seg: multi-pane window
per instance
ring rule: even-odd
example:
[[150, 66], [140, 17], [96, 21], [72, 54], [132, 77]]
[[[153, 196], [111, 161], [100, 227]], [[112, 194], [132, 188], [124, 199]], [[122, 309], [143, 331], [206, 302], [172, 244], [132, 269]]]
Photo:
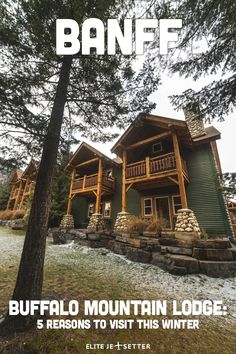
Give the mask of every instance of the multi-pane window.
[[111, 216], [111, 202], [109, 201], [110, 202], [105, 202], [104, 205], [104, 209], [103, 214], [104, 218], [110, 218]]
[[163, 143], [159, 142], [152, 145], [152, 152], [154, 153], [158, 153], [162, 152], [163, 149], [162, 144]]
[[88, 206], [88, 216], [89, 218], [93, 215], [91, 214], [94, 214], [95, 210], [95, 204], [93, 203], [89, 203]]
[[179, 195], [174, 196], [172, 197], [173, 199], [173, 210], [175, 215], [176, 215], [178, 210], [182, 208], [181, 199]]
[[151, 216], [153, 213], [152, 198], [145, 198], [144, 201], [144, 216]]

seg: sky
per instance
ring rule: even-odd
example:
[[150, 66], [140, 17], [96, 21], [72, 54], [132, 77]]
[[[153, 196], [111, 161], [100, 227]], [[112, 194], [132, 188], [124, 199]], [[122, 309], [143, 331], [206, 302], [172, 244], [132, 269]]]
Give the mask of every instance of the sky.
[[[195, 82], [190, 78], [180, 78], [177, 73], [171, 77], [164, 73], [162, 76], [162, 84], [155, 93], [150, 96], [151, 101], [156, 102], [156, 108], [151, 112], [154, 114], [176, 119], [184, 119], [184, 114], [182, 110], [176, 111], [172, 105], [168, 96], [181, 93], [190, 88], [197, 90], [214, 79], [218, 79], [219, 75], [214, 77], [208, 76], [202, 78]], [[226, 117], [224, 122], [214, 121], [210, 124], [220, 131], [221, 135], [221, 139], [217, 141], [218, 148], [223, 172], [236, 172], [236, 111]], [[93, 143], [86, 139], [82, 139], [87, 142], [103, 153], [110, 157], [116, 157], [110, 153], [110, 150], [117, 140], [105, 144], [101, 143]], [[123, 132], [125, 131], [121, 131], [120, 136]]]

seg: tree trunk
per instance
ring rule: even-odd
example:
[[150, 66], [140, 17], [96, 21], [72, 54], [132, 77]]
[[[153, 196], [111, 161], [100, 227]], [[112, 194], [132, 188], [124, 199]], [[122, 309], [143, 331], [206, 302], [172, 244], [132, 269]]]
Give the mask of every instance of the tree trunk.
[[[40, 300], [42, 291], [44, 262], [47, 231], [53, 174], [56, 163], [62, 125], [65, 105], [67, 96], [67, 90], [69, 82], [70, 71], [72, 62], [72, 57], [68, 56], [63, 58], [57, 89], [50, 120], [47, 133], [45, 140], [40, 164], [37, 177], [34, 195], [22, 254], [15, 287], [12, 300]], [[10, 316], [7, 314], [0, 327], [0, 333], [4, 335], [4, 333], [8, 334], [12, 332], [25, 330], [32, 325], [33, 316]]]

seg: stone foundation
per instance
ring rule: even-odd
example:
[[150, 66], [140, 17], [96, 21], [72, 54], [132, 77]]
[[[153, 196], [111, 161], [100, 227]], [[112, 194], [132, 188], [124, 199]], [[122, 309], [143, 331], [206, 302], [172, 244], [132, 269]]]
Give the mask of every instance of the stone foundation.
[[121, 212], [117, 214], [117, 216], [116, 221], [113, 229], [115, 233], [126, 233], [127, 231], [128, 224], [132, 216], [130, 213], [126, 212]]
[[104, 230], [105, 227], [104, 222], [102, 216], [102, 214], [98, 213], [94, 213], [90, 218], [89, 223], [87, 229], [87, 231], [91, 232], [100, 231]]
[[178, 212], [177, 219], [175, 227], [175, 231], [180, 232], [191, 232], [200, 233], [200, 228], [198, 222], [194, 213], [191, 209], [179, 209]]
[[75, 228], [74, 227], [74, 220], [72, 215], [68, 214], [65, 214], [67, 215], [64, 215], [62, 219], [60, 224], [60, 228], [65, 229]]
[[[49, 236], [53, 237], [54, 244], [61, 244], [73, 241], [73, 242], [83, 246], [94, 248], [102, 248], [101, 254], [106, 255], [109, 250], [118, 254], [123, 255], [131, 261], [151, 264], [162, 268], [175, 275], [198, 274], [198, 273], [205, 274], [212, 277], [232, 277], [236, 276], [236, 248], [232, 247], [228, 238], [218, 239], [189, 239], [185, 240], [174, 237], [181, 232], [166, 233], [159, 238], [139, 236], [132, 237], [128, 234], [112, 234], [108, 231], [94, 232], [88, 233], [83, 230], [67, 229], [50, 229]], [[183, 232], [184, 237], [189, 236], [189, 232]]]

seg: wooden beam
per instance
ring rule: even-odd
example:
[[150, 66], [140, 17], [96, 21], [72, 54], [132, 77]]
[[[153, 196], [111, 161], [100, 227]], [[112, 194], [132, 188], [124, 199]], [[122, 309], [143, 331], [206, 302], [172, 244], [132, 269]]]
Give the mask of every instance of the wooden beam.
[[177, 180], [174, 178], [169, 176], [168, 179], [177, 184], [178, 185], [179, 185], [178, 180]]
[[133, 183], [130, 183], [126, 188], [126, 192], [130, 191], [129, 190], [133, 185]]
[[97, 161], [100, 159], [98, 158], [94, 158], [89, 160], [88, 160], [79, 164], [74, 167], [76, 168], [80, 168], [78, 167], [84, 166]]
[[19, 201], [22, 188], [22, 181], [21, 179], [19, 186], [17, 197], [16, 197], [14, 205], [13, 210], [15, 210]]
[[180, 154], [178, 139], [176, 133], [172, 131], [173, 146], [174, 148], [176, 163], [176, 167], [178, 175], [178, 180], [179, 188], [181, 199], [182, 208], [188, 208], [186, 193], [184, 179], [182, 162]]
[[170, 130], [162, 133], [149, 138], [145, 139], [133, 144], [128, 146], [127, 149], [128, 150], [130, 150], [144, 145], [145, 144], [146, 144], [157, 141], [166, 137], [170, 136], [171, 134]]
[[69, 196], [67, 208], [67, 215], [70, 215], [71, 214], [72, 204], [72, 189], [76, 173], [76, 171], [74, 168], [73, 171], [71, 175], [71, 180], [70, 187]]
[[137, 182], [137, 183], [150, 181], [154, 180], [161, 179], [171, 176], [175, 176], [176, 174], [176, 170], [174, 169], [175, 170], [170, 170], [166, 172], [161, 172], [154, 174], [152, 174], [148, 179], [146, 176], [142, 177], [138, 177], [130, 178], [126, 180], [126, 184], [133, 183]]
[[219, 155], [216, 141], [211, 141], [211, 147], [213, 155], [215, 160], [217, 171], [221, 176], [222, 172], [222, 171], [220, 159]]
[[127, 157], [127, 151], [125, 150], [123, 150], [123, 156], [122, 161], [123, 159], [122, 170], [122, 212], [126, 212], [126, 173]]
[[28, 179], [26, 179], [26, 181], [23, 193], [20, 205], [19, 204], [19, 209], [21, 209], [23, 205], [25, 192], [28, 184]]
[[98, 177], [97, 190], [96, 205], [95, 212], [98, 213], [99, 213], [100, 209], [101, 199], [102, 183], [102, 160], [103, 159], [99, 158], [98, 167]]
[[97, 197], [97, 192], [94, 190], [92, 190], [92, 194], [93, 192], [96, 197]]

